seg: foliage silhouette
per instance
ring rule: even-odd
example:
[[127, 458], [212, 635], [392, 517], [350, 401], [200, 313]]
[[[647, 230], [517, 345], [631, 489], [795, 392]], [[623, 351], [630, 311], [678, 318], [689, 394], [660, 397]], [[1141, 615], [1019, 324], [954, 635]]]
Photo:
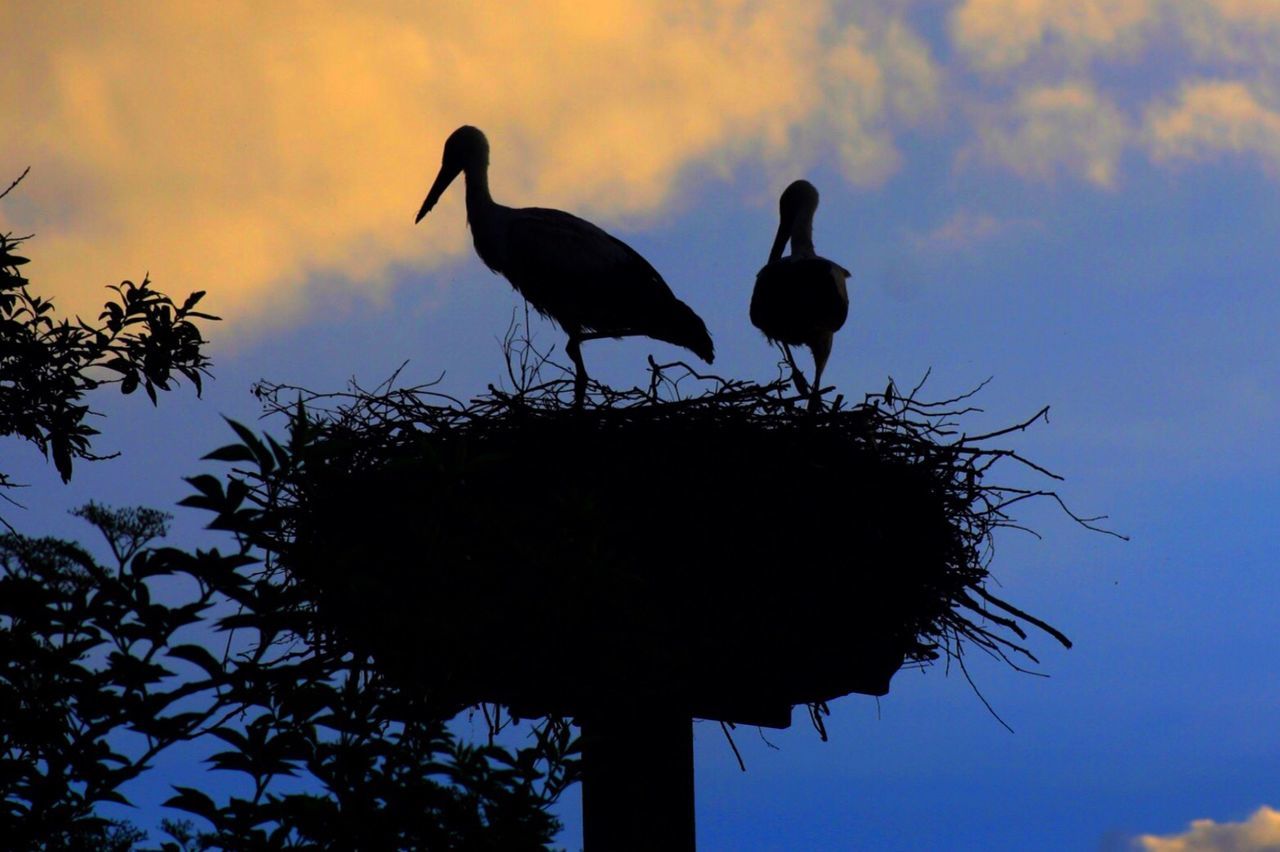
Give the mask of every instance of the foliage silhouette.
[[[568, 729], [544, 730], [533, 746], [513, 752], [493, 744], [474, 746], [460, 742], [423, 700], [391, 686], [368, 662], [314, 623], [309, 602], [248, 552], [188, 551], [150, 545], [164, 531], [165, 515], [149, 510], [110, 510], [91, 504], [80, 511], [107, 539], [116, 564], [103, 567], [78, 545], [11, 534], [0, 537], [0, 826], [7, 848], [109, 848], [108, 838], [122, 850], [140, 838], [133, 828], [103, 820], [94, 810], [102, 802], [127, 802], [123, 788], [168, 747], [207, 736], [227, 746], [207, 758], [211, 767], [244, 777], [246, 793], [219, 800], [197, 788], [179, 787], [167, 804], [199, 817], [209, 828], [198, 833], [173, 822], [165, 849], [387, 848], [542, 849], [558, 826], [545, 807], [566, 781], [563, 769], [546, 770], [569, 750]], [[279, 790], [281, 780], [307, 778], [306, 793]], [[210, 625], [222, 634], [225, 650], [214, 653]]]
[[[124, 395], [141, 388], [155, 404], [158, 391], [171, 390], [177, 376], [186, 376], [199, 393], [210, 362], [201, 349], [207, 343], [192, 319], [219, 319], [196, 310], [204, 291], [192, 292], [180, 306], [154, 288], [145, 276], [141, 284], [126, 280], [109, 288], [117, 295], [106, 303], [96, 325], [80, 319], [54, 319], [53, 302], [34, 294], [18, 269], [30, 261], [17, 253], [27, 238], [0, 233], [0, 436], [13, 435], [35, 444], [53, 462], [64, 482], [71, 478], [74, 461], [99, 459], [91, 450], [91, 438], [98, 432], [85, 421], [91, 410], [83, 401], [84, 394], [106, 383], [118, 383]], [[6, 473], [0, 470], [0, 486], [13, 485]], [[21, 175], [0, 197], [6, 196], [22, 179]]]

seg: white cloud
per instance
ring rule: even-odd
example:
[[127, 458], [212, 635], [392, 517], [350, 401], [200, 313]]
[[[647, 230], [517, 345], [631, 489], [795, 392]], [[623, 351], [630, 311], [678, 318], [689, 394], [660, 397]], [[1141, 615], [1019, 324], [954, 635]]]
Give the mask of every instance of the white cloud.
[[1280, 812], [1264, 805], [1242, 823], [1217, 823], [1209, 819], [1192, 820], [1189, 830], [1181, 834], [1164, 836], [1144, 835], [1135, 840], [1135, 846], [1147, 852], [1274, 852], [1280, 849]]

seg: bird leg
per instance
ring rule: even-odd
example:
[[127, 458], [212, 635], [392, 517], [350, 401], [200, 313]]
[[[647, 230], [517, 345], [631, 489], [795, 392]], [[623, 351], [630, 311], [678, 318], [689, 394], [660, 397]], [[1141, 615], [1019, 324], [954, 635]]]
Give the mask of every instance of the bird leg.
[[574, 393], [574, 408], [581, 408], [584, 401], [588, 378], [580, 350], [581, 336], [571, 334], [566, 347], [566, 351], [573, 362], [575, 366]]
[[811, 344], [811, 350], [813, 354], [815, 363], [815, 374], [809, 406], [810, 410], [815, 410], [820, 407], [821, 377], [831, 351], [833, 339], [833, 335], [829, 334], [815, 339]]
[[619, 338], [631, 336], [641, 336], [641, 332], [629, 331], [596, 331], [570, 334], [566, 349], [575, 366], [574, 408], [582, 407], [587, 387], [588, 377], [580, 350], [581, 343], [592, 340], [608, 338]]
[[790, 349], [789, 345], [784, 342], [781, 345], [787, 364], [791, 367], [792, 373], [792, 379], [799, 394], [806, 396], [809, 394], [809, 386], [802, 373], [795, 362]]

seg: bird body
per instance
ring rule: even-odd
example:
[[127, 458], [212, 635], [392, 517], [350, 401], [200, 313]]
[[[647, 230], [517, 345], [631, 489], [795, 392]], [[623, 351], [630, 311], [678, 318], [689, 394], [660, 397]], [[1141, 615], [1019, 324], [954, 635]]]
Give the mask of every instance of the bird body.
[[750, 310], [751, 322], [772, 341], [796, 345], [810, 345], [812, 339], [825, 333], [832, 335], [843, 326], [847, 318], [849, 305], [846, 281], [851, 274], [838, 264], [822, 257], [799, 257], [792, 255], [767, 265], [758, 273]]
[[544, 208], [511, 209], [493, 205], [487, 226], [472, 226], [478, 255], [491, 269], [503, 275], [541, 314], [557, 322], [568, 334], [615, 337], [642, 335], [689, 348], [706, 361], [715, 357], [710, 337], [698, 316], [675, 296], [660, 274], [634, 249], [593, 224], [563, 211]]
[[687, 348], [709, 363], [714, 359], [714, 345], [701, 318], [676, 297], [658, 272], [637, 251], [590, 222], [565, 212], [546, 208], [511, 208], [494, 202], [487, 187], [488, 143], [481, 130], [462, 126], [447, 140], [441, 170], [416, 219], [420, 221], [432, 208], [445, 189], [460, 171], [465, 176], [467, 215], [477, 253], [489, 268], [505, 277], [539, 313], [557, 322], [569, 336], [568, 351], [575, 364], [575, 402], [580, 405], [587, 382], [579, 348], [582, 341], [604, 337], [646, 336]]
[[[815, 357], [813, 391], [816, 400], [822, 374], [831, 351], [834, 335], [844, 324], [848, 316], [849, 300], [847, 288], [848, 270], [833, 261], [817, 256], [812, 243], [812, 220], [818, 204], [818, 191], [807, 181], [799, 180], [789, 185], [780, 198], [780, 224], [768, 262], [758, 273], [750, 305], [750, 320], [770, 341], [781, 345], [801, 393], [806, 393], [806, 383], [791, 355], [789, 346], [807, 346]], [[792, 253], [785, 258], [781, 254], [789, 241]]]

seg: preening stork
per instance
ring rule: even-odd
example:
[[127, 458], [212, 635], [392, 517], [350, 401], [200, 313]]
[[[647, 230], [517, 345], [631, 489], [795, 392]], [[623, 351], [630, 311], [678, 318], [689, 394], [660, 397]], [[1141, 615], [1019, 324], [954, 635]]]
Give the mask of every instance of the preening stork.
[[[819, 202], [819, 195], [812, 183], [797, 179], [782, 194], [780, 200], [780, 223], [767, 263], [758, 273], [750, 306], [750, 320], [772, 342], [780, 343], [799, 392], [808, 396], [810, 390], [790, 351], [791, 346], [806, 345], [814, 355], [815, 368], [810, 405], [817, 406], [822, 373], [831, 351], [834, 334], [845, 324], [849, 303], [846, 281], [851, 273], [837, 263], [816, 255], [812, 237], [813, 218]], [[782, 254], [788, 240], [791, 246], [790, 255], [784, 258]]]
[[645, 336], [685, 347], [710, 364], [714, 356], [713, 342], [701, 318], [675, 296], [658, 272], [635, 250], [591, 223], [563, 211], [541, 208], [510, 208], [494, 202], [488, 187], [489, 145], [486, 136], [476, 127], [462, 126], [452, 133], [445, 143], [441, 168], [414, 222], [430, 212], [442, 194], [460, 172], [465, 178], [467, 216], [478, 256], [492, 270], [503, 275], [539, 313], [556, 321], [568, 335], [566, 350], [575, 365], [575, 405], [582, 405], [588, 376], [580, 352], [581, 342], [606, 337]]

